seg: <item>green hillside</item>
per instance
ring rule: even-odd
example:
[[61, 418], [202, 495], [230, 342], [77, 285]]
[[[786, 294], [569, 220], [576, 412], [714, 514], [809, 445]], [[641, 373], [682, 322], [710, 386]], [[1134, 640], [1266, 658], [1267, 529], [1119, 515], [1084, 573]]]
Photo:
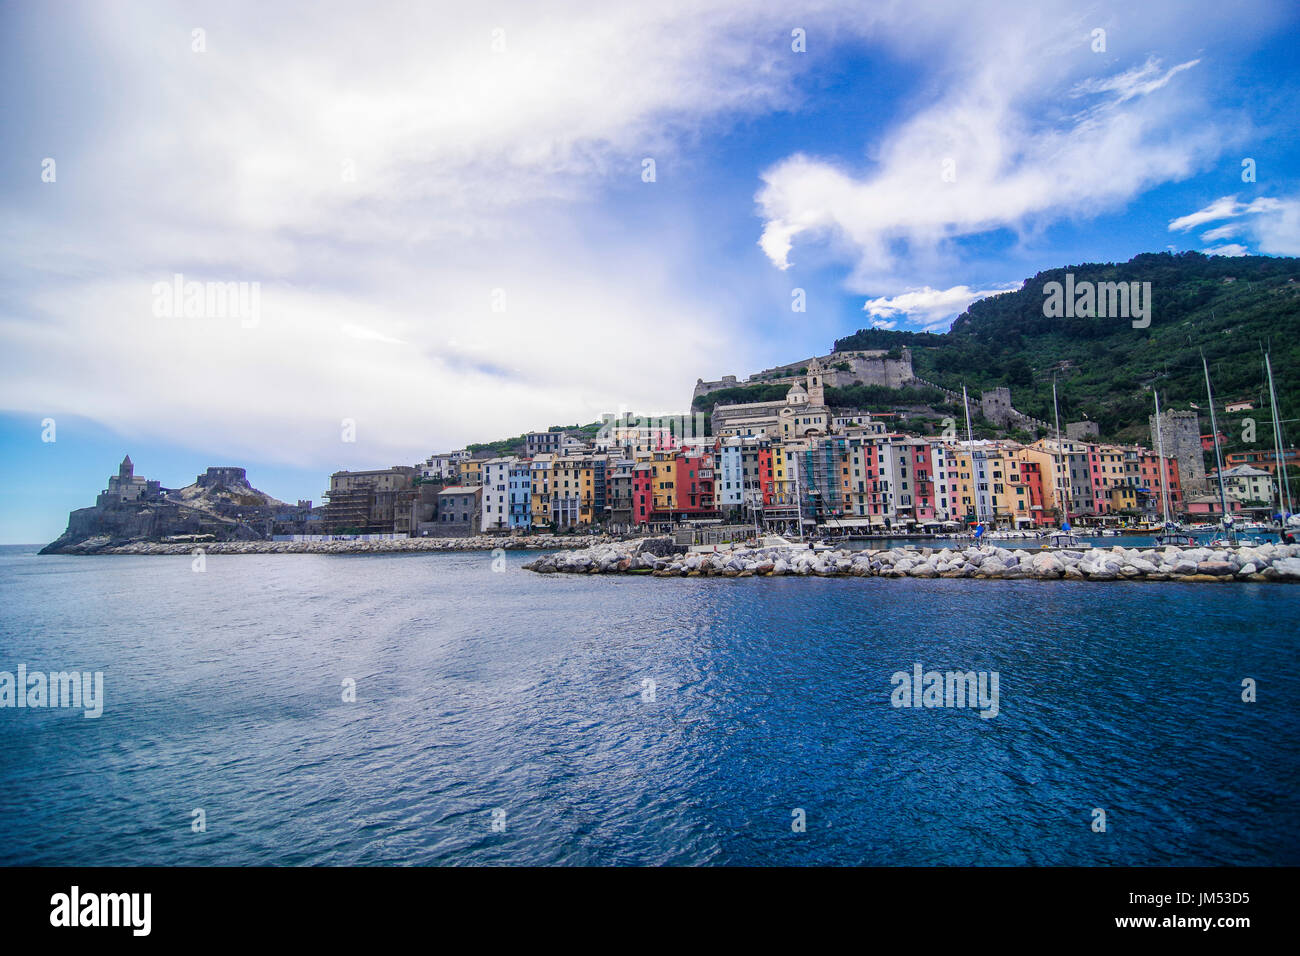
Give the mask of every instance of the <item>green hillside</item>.
[[[1088, 418], [1098, 423], [1104, 437], [1145, 440], [1152, 401], [1149, 388], [1158, 386], [1164, 406], [1207, 408], [1200, 349], [1209, 362], [1218, 413], [1229, 400], [1250, 399], [1256, 403], [1257, 443], [1272, 441], [1261, 346], [1270, 346], [1283, 420], [1300, 418], [1300, 258], [1210, 257], [1191, 252], [1178, 254], [1142, 254], [1123, 264], [1086, 264], [1045, 271], [1026, 281], [1021, 289], [976, 302], [943, 335], [866, 329], [835, 342], [835, 350], [911, 348], [917, 376], [956, 390], [964, 384], [974, 393], [999, 384], [1010, 388], [1016, 408], [1049, 422], [1052, 418], [1052, 377], [1057, 376], [1062, 422]], [[1078, 282], [1151, 282], [1152, 309], [1149, 328], [1136, 328], [1125, 318], [1050, 318], [1044, 315], [1045, 283], [1064, 282], [1067, 271]], [[1219, 422], [1232, 447], [1241, 447], [1242, 415], [1226, 416]], [[1284, 427], [1294, 436], [1298, 425], [1291, 421]]]

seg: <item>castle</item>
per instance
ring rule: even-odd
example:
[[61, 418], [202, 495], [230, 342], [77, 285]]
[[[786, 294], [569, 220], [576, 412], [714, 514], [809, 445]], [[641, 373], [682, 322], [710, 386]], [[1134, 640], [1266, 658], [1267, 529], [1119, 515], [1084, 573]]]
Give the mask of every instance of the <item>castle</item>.
[[764, 370], [742, 381], [732, 374], [715, 381], [697, 380], [692, 399], [723, 389], [762, 384], [801, 384], [814, 363], [820, 366], [825, 387], [840, 388], [855, 385], [881, 385], [897, 389], [915, 380], [910, 349], [903, 348], [897, 357], [890, 357], [892, 353], [882, 350], [833, 352], [826, 356], [816, 357]]

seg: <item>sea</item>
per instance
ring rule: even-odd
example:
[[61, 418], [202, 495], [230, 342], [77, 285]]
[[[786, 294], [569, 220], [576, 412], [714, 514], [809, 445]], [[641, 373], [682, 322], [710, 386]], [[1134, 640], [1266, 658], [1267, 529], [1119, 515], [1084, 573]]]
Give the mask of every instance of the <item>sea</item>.
[[[102, 674], [97, 717], [85, 707], [0, 706], [0, 865], [1300, 865], [1300, 587], [1288, 585], [828, 578], [672, 578], [536, 575], [520, 568], [533, 554], [300, 555], [40, 557], [33, 547], [0, 547], [0, 672]], [[996, 694], [996, 709], [948, 698], [901, 700], [916, 674], [977, 673]]]

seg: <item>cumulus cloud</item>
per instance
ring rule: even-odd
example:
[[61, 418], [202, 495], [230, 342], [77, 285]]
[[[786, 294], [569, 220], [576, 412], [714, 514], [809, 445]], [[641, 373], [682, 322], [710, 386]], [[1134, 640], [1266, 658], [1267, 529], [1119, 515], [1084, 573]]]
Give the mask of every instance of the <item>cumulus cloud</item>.
[[896, 328], [898, 319], [903, 317], [909, 324], [922, 326], [927, 331], [946, 329], [954, 318], [966, 310], [972, 302], [1018, 288], [1018, 283], [991, 289], [975, 290], [963, 284], [945, 289], [924, 288], [911, 290], [895, 296], [874, 298], [867, 301], [863, 308], [872, 318], [872, 328]]
[[[32, 114], [15, 125], [25, 155], [58, 155], [58, 182], [9, 187], [1, 205], [0, 248], [7, 294], [0, 317], [0, 408], [87, 416], [122, 431], [300, 465], [408, 461], [441, 448], [600, 415], [625, 403], [641, 412], [680, 411], [700, 368], [689, 357], [729, 350], [739, 362], [747, 358], [737, 316], [680, 278], [695, 271], [692, 228], [667, 216], [656, 232], [626, 228], [606, 195], [640, 181], [641, 158], [654, 157], [666, 175], [705, 126], [796, 104], [794, 59], [774, 41], [790, 28], [758, 3], [550, 4], [544, 10], [523, 1], [482, 7], [374, 2], [361, 13], [353, 5], [137, 4], [114, 10], [89, 2], [25, 23], [24, 82], [7, 84], [6, 105]], [[262, 315], [253, 328], [219, 318], [158, 320], [150, 311], [149, 289], [178, 272], [198, 282], [260, 282]], [[357, 445], [339, 446], [341, 419], [357, 421]]]
[[[1283, 198], [1259, 197], [1247, 203], [1238, 200], [1236, 196], [1224, 196], [1213, 201], [1201, 209], [1170, 221], [1168, 228], [1171, 232], [1185, 232], [1214, 222], [1231, 221], [1200, 234], [1203, 242], [1212, 243], [1226, 238], [1239, 237], [1255, 246], [1260, 253], [1291, 256], [1300, 255], [1300, 197]], [[1248, 255], [1248, 247], [1240, 242], [1205, 249], [1206, 254], [1229, 255]]]
[[1224, 12], [1203, 8], [1197, 23], [1155, 4], [1126, 22], [1124, 36], [1129, 50], [1149, 42], [1171, 50], [1166, 57], [1147, 56], [1134, 66], [1088, 52], [1089, 24], [1067, 6], [1050, 2], [1019, 9], [1000, 28], [976, 36], [963, 29], [959, 48], [942, 34], [924, 39], [950, 61], [941, 87], [889, 129], [875, 132], [866, 158], [817, 156], [813, 148], [787, 156], [764, 171], [756, 200], [763, 224], [759, 245], [772, 264], [784, 271], [796, 263], [796, 244], [821, 242], [853, 264], [846, 287], [872, 295], [900, 293], [962, 268], [967, 240], [1005, 230], [1031, 240], [1053, 221], [1090, 218], [1119, 209], [1155, 185], [1185, 179], [1209, 163], [1233, 137], [1238, 119], [1206, 109], [1204, 89], [1209, 78], [1199, 57], [1176, 56], [1179, 48], [1196, 49], [1222, 21]]
[[[1088, 27], [1065, 1], [1025, 8], [944, 0], [925, 5], [816, 0], [800, 9], [812, 43], [806, 57], [790, 53], [790, 16], [758, 0], [667, 0], [654, 4], [533, 3], [455, 4], [261, 4], [244, 1], [201, 5], [68, 3], [56, 19], [6, 8], [5, 37], [22, 35], [0, 90], [16, 172], [0, 185], [0, 408], [86, 416], [130, 433], [303, 465], [410, 461], [433, 450], [629, 407], [641, 412], [680, 411], [706, 357], [725, 353], [732, 368], [750, 362], [750, 314], [718, 290], [755, 284], [738, 266], [700, 255], [707, 229], [687, 207], [629, 223], [619, 190], [657, 188], [640, 181], [641, 158], [651, 156], [668, 177], [703, 137], [801, 105], [803, 71], [835, 69], [819, 52], [840, 41], [914, 65], [919, 79], [895, 127], [863, 130], [864, 157], [820, 159], [812, 123], [807, 148], [767, 169], [759, 197], [764, 253], [786, 267], [796, 242], [830, 235], [856, 263], [848, 284], [876, 303], [875, 322], [938, 323], [990, 288], [981, 280], [958, 294], [933, 277], [965, 236], [1098, 212], [1152, 183], [1180, 177], [1226, 140], [1209, 115], [1185, 124], [1200, 68], [1185, 54], [1128, 66], [1087, 52]], [[261, 283], [261, 318], [253, 328], [220, 319], [158, 319], [150, 310], [150, 288], [178, 272], [198, 281]], [[1172, 7], [1163, 20], [1127, 22], [1127, 47], [1151, 49], [1191, 19]], [[58, 156], [58, 183], [38, 182], [31, 157]], [[339, 446], [341, 419], [356, 419], [357, 447]], [[1256, 225], [1285, 236], [1291, 221], [1283, 215]], [[1196, 22], [1204, 34], [1216, 29], [1213, 9]], [[955, 181], [941, 180], [944, 159], [954, 160]], [[193, 29], [204, 29], [204, 51], [194, 50]], [[971, 31], [973, 17], [999, 28]]]

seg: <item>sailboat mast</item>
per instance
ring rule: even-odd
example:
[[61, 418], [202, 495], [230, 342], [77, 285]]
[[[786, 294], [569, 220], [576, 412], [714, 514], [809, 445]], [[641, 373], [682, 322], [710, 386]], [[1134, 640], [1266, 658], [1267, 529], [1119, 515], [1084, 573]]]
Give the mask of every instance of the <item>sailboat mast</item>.
[[1170, 524], [1170, 516], [1168, 496], [1166, 464], [1164, 456], [1160, 418], [1160, 411], [1158, 389], [1154, 389], [1155, 401], [1155, 417], [1157, 448], [1157, 453], [1159, 459], [1162, 509], [1165, 528]]
[[802, 509], [803, 505], [802, 484], [802, 470], [799, 464], [798, 456], [796, 455], [791, 459], [795, 466], [795, 486], [799, 537], [800, 541], [804, 540], [804, 527]]
[[979, 492], [978, 471], [975, 462], [975, 453], [973, 445], [973, 435], [969, 410], [969, 406], [966, 386], [963, 384], [963, 401], [968, 439], [968, 449], [972, 466], [972, 481], [974, 485], [974, 492], [976, 501], [977, 521], [982, 522], [982, 513], [981, 500]]
[[1062, 449], [1059, 416], [1059, 407], [1056, 386], [1056, 378], [1054, 373], [1053, 378], [1053, 400], [1056, 436], [1056, 453], [1054, 457], [1058, 502], [1059, 508], [1064, 518], [1062, 529], [1068, 521], [1068, 505], [1065, 499], [1064, 457]]
[[1283, 527], [1291, 513], [1291, 501], [1286, 464], [1282, 456], [1283, 439], [1280, 412], [1277, 402], [1269, 353], [1265, 352], [1265, 359], [1270, 397], [1270, 403], [1273, 415], [1275, 447], [1275, 462], [1282, 478], [1279, 489], [1285, 496], [1284, 500]]
[[1226, 494], [1223, 476], [1223, 465], [1217, 427], [1212, 390], [1208, 370], [1208, 364], [1202, 351], [1201, 355], [1206, 382], [1210, 413], [1212, 434], [1214, 445], [1223, 522], [1225, 529], [1232, 527], [1228, 518], [1228, 512], [1226, 502]]
[[965, 411], [965, 416], [967, 431], [969, 445], [973, 445], [973, 439], [966, 386], [963, 385], [963, 403]]

